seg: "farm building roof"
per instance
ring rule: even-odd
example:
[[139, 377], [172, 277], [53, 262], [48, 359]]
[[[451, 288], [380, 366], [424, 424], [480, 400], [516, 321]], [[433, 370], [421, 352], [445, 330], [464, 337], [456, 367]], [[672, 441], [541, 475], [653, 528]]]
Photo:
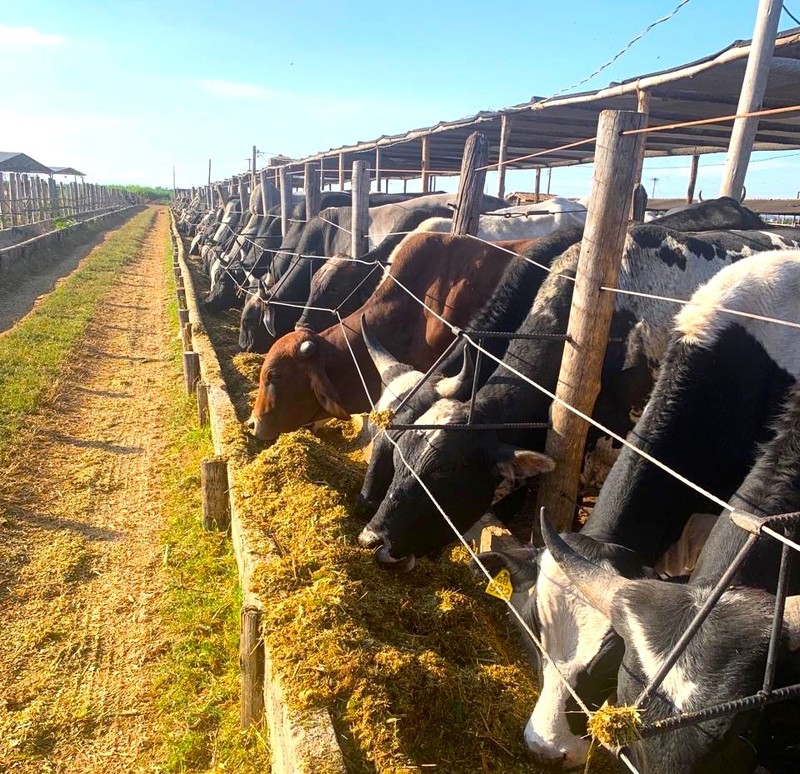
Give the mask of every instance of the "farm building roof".
[[18, 152], [0, 152], [0, 172], [30, 173], [51, 175], [51, 169], [26, 154]]
[[71, 167], [53, 166], [50, 169], [53, 175], [62, 175], [81, 176], [85, 176], [85, 174]]
[[[338, 179], [340, 153], [347, 178], [354, 160], [365, 159], [374, 167], [376, 148], [381, 150], [380, 167], [385, 177], [400, 178], [420, 177], [423, 139], [428, 137], [429, 169], [431, 175], [459, 174], [465, 140], [476, 129], [486, 134], [490, 149], [490, 163], [498, 163], [502, 121], [510, 123], [505, 167], [519, 169], [573, 165], [593, 160], [594, 142], [567, 149], [548, 151], [562, 145], [594, 137], [600, 111], [607, 109], [637, 110], [637, 93], [644, 89], [650, 93], [649, 126], [657, 126], [735, 114], [751, 41], [736, 41], [720, 52], [674, 68], [632, 78], [599, 90], [543, 99], [536, 96], [529, 102], [495, 111], [483, 111], [473, 116], [336, 148], [285, 164], [298, 172], [306, 161], [324, 161], [325, 180]], [[778, 34], [763, 105], [764, 109], [800, 105], [800, 26]], [[687, 127], [646, 134], [646, 156], [705, 154], [727, 150], [732, 121], [725, 123]], [[800, 149], [800, 111], [760, 119], [754, 150]], [[543, 151], [542, 155], [514, 162], [514, 158]]]

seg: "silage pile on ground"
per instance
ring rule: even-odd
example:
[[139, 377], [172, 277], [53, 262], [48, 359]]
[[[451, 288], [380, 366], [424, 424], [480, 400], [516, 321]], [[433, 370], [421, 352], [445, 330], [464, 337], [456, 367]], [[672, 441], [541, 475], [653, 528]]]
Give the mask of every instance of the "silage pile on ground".
[[[257, 571], [253, 587], [265, 602], [265, 639], [275, 665], [291, 687], [289, 701], [300, 707], [329, 708], [352, 772], [415, 772], [428, 763], [437, 771], [463, 774], [491, 772], [531, 772], [531, 762], [525, 760], [521, 733], [537, 692], [530, 671], [499, 603], [487, 598], [469, 568], [464, 549], [450, 549], [438, 560], [421, 560], [410, 576], [387, 575], [354, 540], [363, 523], [353, 517], [350, 505], [363, 480], [363, 464], [310, 433], [303, 431], [283, 436], [248, 465], [239, 479], [249, 526], [260, 531], [272, 548], [272, 558]], [[339, 446], [347, 442], [339, 433]]]

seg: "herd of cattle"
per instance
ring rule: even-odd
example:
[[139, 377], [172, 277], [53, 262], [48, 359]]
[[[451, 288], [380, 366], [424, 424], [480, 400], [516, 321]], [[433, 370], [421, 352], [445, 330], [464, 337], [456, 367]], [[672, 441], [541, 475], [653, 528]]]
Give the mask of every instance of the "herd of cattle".
[[[241, 348], [266, 353], [248, 429], [265, 442], [317, 420], [391, 408], [395, 424], [425, 427], [377, 433], [359, 504], [369, 520], [358, 539], [386, 568], [410, 572], [417, 557], [436, 551], [455, 539], [434, 502], [465, 532], [488, 510], [505, 519], [520, 508], [527, 479], [554, 469], [544, 452], [545, 431], [519, 425], [546, 423], [561, 361], [586, 210], [582, 204], [560, 198], [515, 208], [485, 196], [478, 237], [449, 235], [452, 195], [370, 196], [369, 253], [357, 261], [346, 255], [350, 242], [349, 193], [324, 193], [321, 215], [306, 220], [304, 201], [296, 202], [287, 234], [281, 237], [279, 212], [262, 212], [258, 188], [245, 210], [235, 197], [208, 213], [195, 201], [178, 202], [179, 225], [211, 277], [208, 310], [241, 307]], [[770, 226], [731, 198], [706, 201], [628, 228], [615, 304], [594, 418], [715, 496], [756, 516], [800, 511], [800, 229]], [[582, 530], [558, 536], [544, 523], [545, 545], [480, 556], [493, 575], [505, 567], [511, 574], [514, 604], [544, 644], [548, 660], [534, 653], [541, 691], [524, 732], [526, 745], [538, 759], [578, 767], [588, 755], [586, 718], [571, 693], [593, 710], [608, 700], [632, 705], [748, 537], [725, 513], [705, 520], [704, 544], [690, 528], [717, 505], [627, 447], [623, 447]], [[762, 536], [715, 608], [646, 707], [645, 723], [757, 693], [762, 687], [781, 545]], [[702, 722], [638, 741], [629, 752], [640, 772], [795, 770], [800, 763], [800, 717], [796, 701]], [[775, 686], [800, 683], [800, 596], [788, 597]], [[696, 547], [675, 578], [653, 569], [691, 533]], [[473, 346], [482, 331], [518, 334], [483, 337], [479, 359]], [[446, 430], [470, 422], [501, 429]], [[789, 594], [800, 594], [800, 575], [794, 573]], [[684, 307], [653, 296], [693, 300]], [[645, 407], [635, 427], [630, 416]]]

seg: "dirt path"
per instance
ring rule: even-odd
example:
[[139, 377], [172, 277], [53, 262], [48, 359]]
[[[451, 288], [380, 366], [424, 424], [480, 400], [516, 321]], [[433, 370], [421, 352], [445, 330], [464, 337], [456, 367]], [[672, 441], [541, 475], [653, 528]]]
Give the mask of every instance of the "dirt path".
[[154, 665], [167, 644], [159, 631], [158, 598], [164, 587], [158, 535], [162, 526], [158, 485], [161, 478], [169, 400], [163, 388], [174, 377], [168, 362], [164, 253], [168, 223], [166, 211], [161, 210], [139, 256], [121, 274], [117, 288], [101, 309], [59, 391], [56, 410], [46, 410], [33, 420], [12, 470], [0, 487], [0, 772], [154, 772], [150, 724], [156, 699]]

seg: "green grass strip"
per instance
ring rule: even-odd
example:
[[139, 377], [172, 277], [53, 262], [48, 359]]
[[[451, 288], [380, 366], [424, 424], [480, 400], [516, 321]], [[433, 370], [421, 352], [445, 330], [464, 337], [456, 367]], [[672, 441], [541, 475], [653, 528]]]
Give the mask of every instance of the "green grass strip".
[[[168, 584], [161, 613], [171, 646], [159, 664], [158, 737], [163, 741], [157, 754], [160, 772], [226, 771], [259, 774], [270, 770], [269, 749], [262, 730], [256, 727], [244, 731], [239, 728], [239, 680], [238, 647], [241, 595], [232, 544], [225, 535], [204, 531], [201, 522], [200, 461], [214, 453], [209, 428], [198, 428], [194, 400], [183, 393], [181, 343], [172, 336], [169, 352], [175, 373], [171, 385], [173, 411], [166, 429], [170, 445], [164, 468], [162, 490], [165, 499], [164, 564]], [[171, 251], [168, 243], [165, 258], [171, 298], [175, 298]], [[178, 331], [177, 301], [172, 301], [168, 307], [170, 330]]]
[[41, 303], [36, 310], [0, 339], [0, 459], [21, 422], [36, 409], [50, 392], [72, 349], [82, 338], [102, 299], [118, 279], [120, 269], [136, 257], [157, 212], [149, 209], [135, 216], [92, 253], [90, 257]]

